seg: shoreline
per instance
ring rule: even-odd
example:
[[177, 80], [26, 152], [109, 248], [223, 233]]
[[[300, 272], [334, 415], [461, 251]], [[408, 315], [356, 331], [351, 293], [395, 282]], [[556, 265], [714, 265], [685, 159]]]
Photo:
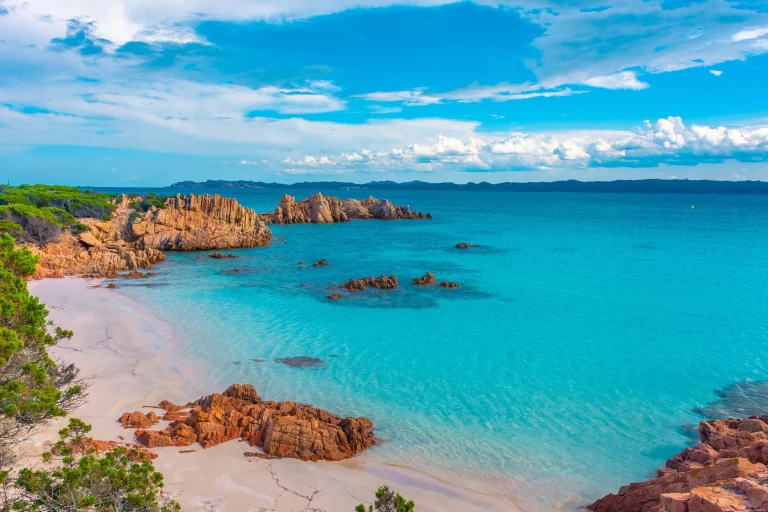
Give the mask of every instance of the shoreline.
[[[102, 440], [132, 439], [134, 431], [122, 428], [117, 419], [123, 412], [144, 411], [165, 399], [178, 403], [186, 403], [198, 396], [218, 392], [207, 379], [207, 365], [182, 356], [182, 342], [171, 325], [155, 317], [152, 311], [134, 299], [113, 290], [88, 287], [101, 281], [80, 278], [34, 280], [29, 283], [30, 292], [50, 309], [49, 318], [58, 326], [75, 331], [72, 340], [63, 340], [50, 349], [52, 356], [73, 363], [81, 370], [80, 377], [88, 383], [88, 401], [72, 414], [93, 425], [93, 437]], [[266, 460], [247, 458], [243, 455], [250, 447], [240, 442], [231, 441], [206, 450], [198, 445], [190, 446], [196, 452], [183, 454], [175, 447], [153, 449], [159, 454], [154, 466], [165, 475], [166, 491], [181, 503], [183, 510], [223, 511], [244, 509], [286, 511], [300, 509], [323, 511], [352, 511], [358, 503], [371, 503], [377, 487], [386, 485], [415, 502], [421, 512], [522, 511], [512, 500], [478, 493], [444, 482], [412, 469], [355, 459], [338, 462], [305, 462], [293, 459]], [[56, 441], [57, 432], [66, 422], [67, 418], [57, 420], [38, 432], [26, 445], [28, 455], [40, 454], [46, 444]], [[169, 422], [161, 422], [156, 428], [163, 428]]]

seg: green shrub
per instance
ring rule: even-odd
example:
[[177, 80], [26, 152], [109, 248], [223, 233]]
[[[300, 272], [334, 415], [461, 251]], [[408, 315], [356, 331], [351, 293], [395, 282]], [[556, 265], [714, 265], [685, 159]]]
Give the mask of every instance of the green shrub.
[[59, 431], [60, 439], [50, 452], [43, 455], [44, 461], [54, 464], [55, 468], [50, 470], [40, 470], [22, 469], [15, 483], [18, 494], [13, 500], [12, 509], [26, 511], [67, 511], [72, 510], [164, 512], [180, 511], [180, 505], [162, 495], [163, 477], [154, 467], [147, 454], [135, 448], [118, 447], [101, 454], [90, 447], [92, 439], [86, 436], [92, 427], [78, 419], [71, 419], [68, 427]]
[[115, 205], [110, 202], [110, 195], [90, 190], [82, 190], [74, 187], [41, 185], [22, 185], [17, 187], [7, 186], [0, 187], [0, 205], [20, 204], [40, 208], [51, 207], [63, 210], [75, 218], [92, 217], [108, 220], [115, 209]]
[[[373, 505], [369, 505], [368, 512], [414, 512], [415, 508], [414, 502], [410, 500], [406, 501], [400, 494], [390, 490], [388, 486], [382, 486], [377, 491], [375, 495], [375, 500]], [[355, 512], [366, 512], [365, 506], [361, 504], [355, 507]]]
[[165, 208], [165, 203], [166, 199], [171, 196], [161, 196], [157, 194], [153, 193], [149, 193], [142, 197], [142, 201], [133, 201], [130, 206], [134, 208], [140, 212], [145, 212], [154, 207], [158, 209], [162, 209]]

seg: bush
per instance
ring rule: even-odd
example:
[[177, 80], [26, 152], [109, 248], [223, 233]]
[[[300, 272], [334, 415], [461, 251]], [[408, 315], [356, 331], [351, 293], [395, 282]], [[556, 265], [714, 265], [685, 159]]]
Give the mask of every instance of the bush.
[[23, 220], [27, 240], [36, 243], [42, 247], [51, 242], [55, 242], [59, 240], [62, 234], [62, 229], [60, 225], [52, 222], [47, 219], [41, 217], [31, 216]]
[[92, 427], [78, 419], [71, 419], [68, 427], [59, 432], [60, 440], [50, 452], [43, 454], [44, 461], [53, 462], [56, 469], [48, 470], [22, 469], [14, 485], [18, 494], [13, 500], [12, 506], [14, 510], [26, 510], [58, 512], [72, 510], [164, 512], [180, 511], [179, 503], [162, 496], [163, 476], [155, 470], [147, 454], [135, 448], [118, 447], [99, 455], [91, 445], [92, 439], [86, 436]]
[[[368, 512], [414, 512], [415, 508], [414, 502], [410, 500], [406, 501], [400, 494], [390, 490], [388, 486], [383, 486], [378, 489], [375, 495], [375, 500], [373, 505], [369, 505]], [[355, 512], [366, 512], [365, 506], [361, 504], [355, 508]]]
[[165, 208], [165, 203], [166, 199], [171, 196], [161, 196], [157, 194], [153, 193], [149, 193], [142, 197], [142, 201], [135, 201], [131, 203], [131, 207], [135, 208], [138, 212], [145, 212], [154, 207], [158, 209], [162, 209]]
[[25, 237], [26, 233], [20, 225], [8, 219], [0, 218], [0, 236], [7, 234], [16, 239], [21, 239]]
[[0, 205], [7, 205], [14, 204], [32, 206], [39, 208], [52, 207], [68, 213], [72, 218], [94, 217], [108, 220], [115, 209], [115, 205], [111, 203], [109, 195], [90, 190], [83, 190], [73, 187], [41, 185], [22, 185], [17, 187], [5, 186], [0, 188]]

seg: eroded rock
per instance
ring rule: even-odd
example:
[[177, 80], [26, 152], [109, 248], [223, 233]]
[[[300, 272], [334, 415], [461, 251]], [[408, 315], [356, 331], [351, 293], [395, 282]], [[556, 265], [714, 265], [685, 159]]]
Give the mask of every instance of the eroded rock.
[[368, 286], [380, 289], [395, 289], [398, 285], [398, 281], [396, 276], [393, 274], [389, 276], [383, 275], [376, 277], [365, 277], [358, 279], [351, 279], [347, 282], [339, 285], [339, 288], [348, 290], [349, 291], [364, 291]]
[[158, 423], [160, 419], [153, 411], [145, 414], [140, 411], [136, 411], [131, 413], [125, 412], [118, 421], [121, 423], [124, 428], [148, 428]]
[[[175, 446], [189, 446], [198, 441], [205, 449], [233, 439], [241, 439], [253, 446], [262, 447], [265, 458], [295, 458], [309, 461], [326, 460], [342, 460], [353, 456], [376, 442], [371, 421], [366, 418], [341, 417], [323, 410], [293, 402], [261, 401], [252, 385], [232, 386], [223, 394], [212, 394], [187, 405], [189, 416], [184, 420], [173, 421], [165, 430], [137, 430], [137, 439], [148, 447]], [[166, 406], [173, 408], [180, 407], [166, 402]]]
[[414, 278], [411, 282], [415, 285], [432, 285], [436, 283], [436, 279], [434, 274], [432, 272], [428, 272], [423, 276], [419, 278]]
[[746, 419], [709, 420], [700, 422], [699, 431], [701, 443], [692, 448], [687, 448], [679, 454], [668, 460], [665, 467], [659, 470], [657, 478], [639, 483], [633, 483], [621, 489], [619, 493], [607, 495], [586, 508], [595, 512], [687, 512], [768, 511], [768, 436], [768, 416], [754, 416]]
[[161, 250], [208, 250], [263, 246], [270, 242], [273, 234], [254, 210], [242, 206], [234, 199], [211, 195], [198, 196], [192, 194], [168, 199], [164, 208], [151, 208], [142, 214], [130, 208], [130, 199], [125, 196], [115, 204], [119, 206], [108, 221], [84, 217], [77, 220], [88, 226], [90, 231], [76, 235], [69, 233], [63, 235], [59, 241], [46, 244], [45, 248], [30, 245], [30, 250], [38, 256], [39, 263], [34, 278], [62, 277], [72, 275], [86, 277], [115, 277], [117, 272], [151, 268], [166, 257]]
[[381, 200], [371, 197], [364, 200], [348, 199], [341, 200], [336, 197], [327, 197], [319, 193], [310, 195], [307, 199], [297, 202], [295, 197], [286, 194], [281, 198], [280, 202], [273, 212], [261, 214], [269, 223], [278, 224], [304, 224], [308, 223], [321, 224], [344, 222], [354, 219], [376, 219], [385, 220], [408, 219], [432, 219], [431, 214], [425, 214], [411, 211], [408, 206], [398, 206], [386, 200]]

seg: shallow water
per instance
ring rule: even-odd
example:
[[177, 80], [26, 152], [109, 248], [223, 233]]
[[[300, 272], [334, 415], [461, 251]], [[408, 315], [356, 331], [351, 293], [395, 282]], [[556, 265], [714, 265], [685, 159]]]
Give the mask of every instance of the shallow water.
[[[714, 390], [741, 382], [767, 380], [768, 312], [768, 197], [386, 191], [377, 194], [435, 216], [433, 221], [358, 221], [334, 225], [274, 226], [274, 233], [287, 239], [265, 248], [234, 251], [240, 258], [216, 260], [190, 253], [170, 254], [148, 286], [123, 287], [175, 326], [182, 338], [187, 356], [208, 362], [215, 383], [252, 382], [265, 398], [307, 402], [339, 413], [370, 416], [385, 442], [365, 455], [369, 460], [408, 466], [478, 490], [514, 496], [528, 510], [572, 509], [634, 480], [644, 479], [690, 441], [685, 427], [702, 419], [694, 410], [727, 410], [729, 393], [716, 395]], [[327, 287], [354, 277], [395, 273], [402, 283], [397, 291], [352, 293], [337, 301], [327, 300]], [[221, 191], [260, 211], [273, 209], [283, 192], [277, 190]], [[461, 289], [416, 288], [409, 281], [429, 271], [461, 284]], [[274, 360], [296, 356], [313, 356], [324, 361], [312, 368], [291, 367]], [[364, 198], [365, 191], [331, 191], [336, 196]], [[453, 246], [463, 240], [483, 247], [460, 251]], [[330, 267], [312, 268], [311, 261], [326, 258]], [[290, 191], [301, 198], [315, 191]]]

